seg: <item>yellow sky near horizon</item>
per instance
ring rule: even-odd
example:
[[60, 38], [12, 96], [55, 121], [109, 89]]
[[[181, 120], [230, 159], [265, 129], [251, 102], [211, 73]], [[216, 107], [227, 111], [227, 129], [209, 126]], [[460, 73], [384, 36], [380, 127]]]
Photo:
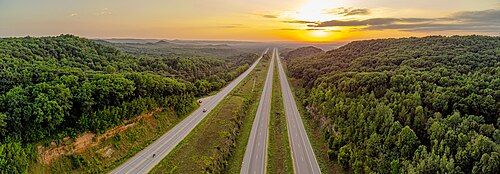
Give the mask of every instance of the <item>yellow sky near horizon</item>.
[[379, 38], [436, 35], [475, 34], [498, 35], [500, 30], [500, 22], [495, 18], [500, 18], [500, 0], [430, 0], [416, 1], [404, 0], [400, 1], [388, 0], [289, 0], [171, 0], [167, 1], [157, 0], [140, 1], [134, 0], [48, 0], [44, 1], [24, 0], [9, 1], [0, 0], [0, 37], [19, 36], [35, 36], [56, 35], [67, 33], [92, 38], [135, 38], [180, 39], [237, 40], [264, 41], [325, 42], [343, 42], [355, 40]]

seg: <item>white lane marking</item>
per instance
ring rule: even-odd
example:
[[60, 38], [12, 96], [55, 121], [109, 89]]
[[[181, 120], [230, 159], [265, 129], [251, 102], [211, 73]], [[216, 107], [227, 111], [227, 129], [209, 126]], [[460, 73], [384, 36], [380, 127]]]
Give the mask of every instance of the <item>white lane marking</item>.
[[[309, 163], [309, 167], [313, 168], [310, 157], [308, 156], [312, 155], [314, 156], [314, 152], [310, 153], [311, 148], [309, 142], [306, 131], [305, 133], [303, 124], [294, 99], [287, 78], [286, 80], [286, 75], [280, 61], [278, 60], [278, 67], [279, 71], [280, 79], [283, 91], [283, 95], [286, 101], [285, 105], [285, 109], [287, 117], [288, 126], [295, 129], [289, 130], [289, 136], [294, 130], [295, 136], [291, 137], [289, 141], [290, 141], [292, 145], [292, 161], [294, 158], [293, 156], [298, 156], [302, 153], [306, 153], [305, 155], [307, 158]], [[300, 173], [303, 171], [299, 169], [300, 165], [294, 162], [294, 169], [295, 173]], [[297, 153], [294, 153], [295, 150], [297, 150], [294, 145], [301, 147], [301, 143], [305, 149], [301, 149], [301, 151]], [[304, 134], [308, 142], [304, 142], [304, 137], [301, 135]], [[315, 169], [311, 169], [313, 173], [318, 173]], [[304, 155], [302, 155], [300, 159], [304, 160]], [[320, 168], [319, 167], [316, 162], [316, 167]], [[313, 156], [314, 163], [316, 161]], [[297, 130], [299, 135], [297, 137]]]
[[[145, 155], [150, 156], [151, 151], [157, 152], [159, 147], [158, 146], [162, 147], [169, 142], [160, 143], [167, 137], [168, 132], [161, 137], [150, 145], [137, 154], [137, 157], [133, 157], [127, 161], [120, 167], [115, 171], [111, 171], [111, 173], [119, 173], [123, 170], [128, 169], [126, 168], [132, 167], [136, 168], [136, 166], [145, 163], [143, 162], [149, 158], [143, 159]], [[239, 76], [225, 88], [222, 89], [216, 96], [220, 95], [219, 97], [223, 98], [232, 91], [236, 85], [240, 83], [256, 66], [260, 62], [262, 55], [250, 68]], [[185, 131], [180, 133], [184, 133], [187, 131], [183, 130], [185, 126], [183, 128], [181, 125], [177, 126], [174, 126], [172, 132], [176, 132], [169, 139], [168, 141], [180, 134], [178, 133], [180, 131]], [[186, 120], [182, 121], [183, 123], [188, 122], [187, 125], [189, 125], [194, 120], [198, 117], [200, 117], [200, 114], [195, 114], [196, 110], [193, 114], [187, 117], [190, 118], [194, 118], [188, 121]], [[216, 100], [209, 100], [210, 104], [217, 104], [221, 101], [213, 102]], [[181, 130], [175, 129], [179, 127], [181, 127]], [[206, 115], [202, 113], [201, 116]], [[138, 163], [135, 161], [140, 160]], [[194, 127], [190, 129], [191, 131]], [[200, 118], [203, 119], [204, 117]], [[190, 131], [186, 132], [189, 133]]]
[[[256, 173], [257, 170], [254, 164], [254, 155], [257, 155], [257, 159], [261, 158], [258, 154], [267, 152], [266, 150], [262, 150], [259, 153], [253, 154], [254, 151], [260, 150], [255, 145], [256, 140], [259, 148], [261, 140], [262, 142], [262, 137], [257, 138], [257, 131], [261, 136], [261, 131], [266, 131], [266, 129], [261, 130], [262, 126], [266, 126], [268, 124], [264, 125], [260, 124], [264, 121], [268, 121], [267, 117], [269, 117], [270, 109], [268, 106], [269, 101], [270, 93], [269, 86], [272, 85], [272, 81], [270, 79], [274, 70], [274, 66], [271, 66], [268, 71], [262, 94], [261, 93], [261, 98], [252, 127], [251, 135], [249, 139], [249, 143], [247, 145], [247, 151], [245, 151], [244, 161], [248, 161], [244, 166], [243, 164], [240, 172], [245, 174], [251, 172]], [[262, 168], [264, 167], [260, 166], [262, 170]]]

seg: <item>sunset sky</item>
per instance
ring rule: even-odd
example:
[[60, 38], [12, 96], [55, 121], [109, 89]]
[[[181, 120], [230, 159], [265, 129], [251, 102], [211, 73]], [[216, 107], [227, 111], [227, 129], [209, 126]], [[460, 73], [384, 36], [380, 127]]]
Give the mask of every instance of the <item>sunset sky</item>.
[[500, 0], [334, 0], [0, 0], [0, 37], [57, 35], [67, 33], [92, 38], [136, 38], [181, 39], [238, 40], [263, 41], [338, 42], [375, 38], [438, 35], [469, 34], [500, 35]]

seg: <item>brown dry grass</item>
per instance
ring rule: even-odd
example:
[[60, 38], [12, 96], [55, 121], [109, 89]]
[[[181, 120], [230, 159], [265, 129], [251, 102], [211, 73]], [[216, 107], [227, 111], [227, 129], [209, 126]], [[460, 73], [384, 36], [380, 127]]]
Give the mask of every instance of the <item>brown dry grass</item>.
[[136, 125], [138, 121], [151, 119], [153, 114], [161, 112], [163, 110], [160, 108], [156, 109], [156, 110], [142, 114], [138, 116], [131, 120], [125, 121], [124, 125], [117, 126], [111, 129], [100, 135], [96, 135], [95, 133], [89, 132], [84, 133], [73, 139], [74, 138], [67, 137], [63, 138], [62, 142], [59, 146], [54, 142], [50, 143], [51, 145], [47, 147], [41, 145], [37, 146], [38, 159], [42, 164], [46, 165], [50, 165], [53, 161], [58, 159], [63, 156], [68, 155], [75, 154], [79, 154], [83, 153], [90, 148], [98, 145], [102, 142]]

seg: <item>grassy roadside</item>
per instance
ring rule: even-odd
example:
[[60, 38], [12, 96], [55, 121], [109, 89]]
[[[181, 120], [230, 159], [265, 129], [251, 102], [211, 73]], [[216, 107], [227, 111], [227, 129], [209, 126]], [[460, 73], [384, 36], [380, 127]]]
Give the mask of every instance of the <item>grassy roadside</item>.
[[152, 117], [140, 120], [132, 127], [112, 137], [101, 142], [97, 145], [88, 149], [84, 152], [80, 154], [70, 155], [64, 156], [59, 159], [52, 162], [50, 166], [47, 166], [40, 163], [35, 163], [28, 168], [28, 173], [103, 173], [111, 170], [121, 164], [154, 141], [181, 121], [185, 116], [178, 116], [172, 111], [161, 111], [163, 112], [153, 114]]
[[[288, 138], [287, 125], [284, 109], [281, 87], [279, 79], [278, 69], [276, 66], [274, 70], [273, 83], [272, 100], [269, 130], [269, 139], [268, 160], [267, 171], [270, 173], [282, 174], [287, 173], [293, 173], [293, 167], [289, 142]], [[277, 63], [274, 65], [277, 66]]]
[[269, 61], [263, 58], [258, 66], [236, 87], [235, 91], [231, 92], [183, 141], [149, 173], [219, 173], [224, 171], [236, 153], [240, 143], [242, 132], [244, 132], [244, 122], [246, 122], [250, 113], [255, 113], [255, 105], [258, 104], [258, 97], [261, 92], [262, 86], [264, 82]]
[[[302, 119], [311, 144], [321, 169], [322, 173], [345, 173], [340, 166], [336, 164], [333, 161], [329, 160], [328, 153], [328, 144], [324, 137], [324, 136], [318, 122], [313, 119], [308, 111], [307, 112], [303, 103], [303, 100], [305, 93], [304, 89], [298, 86], [295, 80], [289, 78], [288, 80], [290, 84], [292, 92], [297, 103], [297, 107], [301, 115]], [[284, 69], [286, 73], [286, 63], [282, 61]]]
[[[240, 173], [241, 167], [249, 137], [251, 132], [252, 126], [260, 100], [260, 95], [256, 95], [256, 100], [247, 114], [245, 118], [241, 127], [241, 132], [237, 139], [236, 143], [236, 147], [233, 154], [228, 161], [228, 166], [224, 173], [228, 173], [231, 174], [236, 173]], [[266, 76], [268, 69], [269, 64], [269, 60], [266, 60], [265, 67], [262, 67], [258, 76], [257, 76], [259, 84], [254, 85], [256, 86], [254, 91], [258, 91], [258, 94], [261, 94], [263, 86]], [[270, 56], [269, 52], [267, 56]]]

